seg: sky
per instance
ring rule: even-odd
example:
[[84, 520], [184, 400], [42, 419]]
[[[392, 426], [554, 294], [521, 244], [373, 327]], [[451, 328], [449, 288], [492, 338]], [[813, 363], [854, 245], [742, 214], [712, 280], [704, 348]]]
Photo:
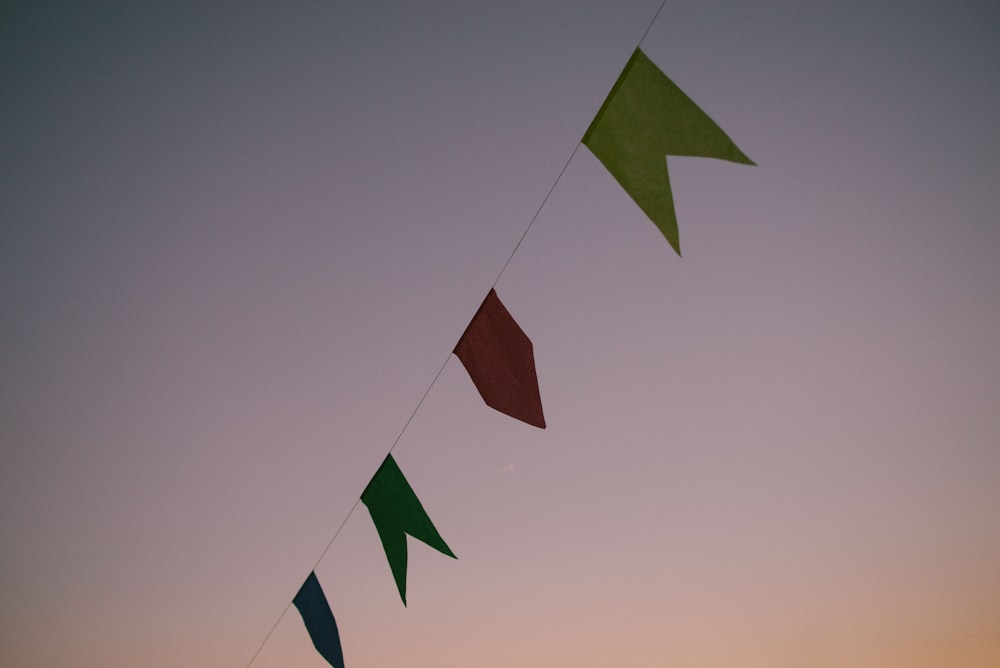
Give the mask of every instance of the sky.
[[[409, 3], [4, 3], [0, 9], [0, 505], [0, 665], [25, 667], [323, 666], [290, 600], [314, 565], [338, 622], [347, 666], [638, 667], [1000, 667], [1000, 355], [1000, 162], [1000, 12], [992, 2], [803, 2], [667, 1], [641, 47], [759, 166], [692, 158], [668, 158], [684, 256], [680, 259], [594, 156], [577, 143], [659, 8], [657, 0]], [[540, 431], [487, 408], [451, 351], [553, 184], [555, 188], [495, 286], [501, 299], [533, 342], [547, 427]], [[371, 518], [356, 501], [442, 366], [443, 370], [392, 452], [457, 561], [410, 540], [407, 608], [401, 603]]]

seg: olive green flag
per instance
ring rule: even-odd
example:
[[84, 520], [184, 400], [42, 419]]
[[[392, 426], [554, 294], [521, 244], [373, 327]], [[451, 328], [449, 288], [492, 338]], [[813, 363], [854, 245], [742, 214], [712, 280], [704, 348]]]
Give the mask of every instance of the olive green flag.
[[388, 455], [362, 494], [361, 500], [368, 508], [381, 540], [403, 603], [406, 605], [406, 588], [407, 554], [406, 533], [453, 558], [457, 558], [439, 534], [392, 456]]
[[636, 49], [584, 136], [582, 140], [661, 231], [680, 256], [679, 235], [667, 170], [666, 155], [710, 157], [743, 164], [754, 165], [721, 129], [640, 50]]

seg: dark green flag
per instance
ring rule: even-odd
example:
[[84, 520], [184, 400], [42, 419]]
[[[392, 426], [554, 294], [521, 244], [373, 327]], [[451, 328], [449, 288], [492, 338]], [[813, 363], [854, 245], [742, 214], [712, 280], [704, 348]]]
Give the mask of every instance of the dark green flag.
[[636, 49], [581, 141], [588, 146], [639, 206], [662, 232], [676, 252], [680, 255], [679, 236], [666, 163], [665, 155], [711, 157], [749, 165], [755, 164], [736, 147], [729, 137], [640, 50]]
[[456, 557], [438, 533], [414, 492], [391, 455], [388, 455], [362, 494], [361, 500], [368, 508], [381, 540], [402, 600], [406, 605], [406, 584], [407, 556], [406, 533], [449, 556]]

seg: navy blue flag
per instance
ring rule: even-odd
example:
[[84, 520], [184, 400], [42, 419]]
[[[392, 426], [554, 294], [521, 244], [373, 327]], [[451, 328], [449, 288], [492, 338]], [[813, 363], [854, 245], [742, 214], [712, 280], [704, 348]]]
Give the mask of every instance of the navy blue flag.
[[344, 659], [338, 630], [333, 614], [315, 573], [311, 572], [295, 597], [293, 603], [299, 611], [314, 645], [318, 652], [335, 668], [344, 668]]

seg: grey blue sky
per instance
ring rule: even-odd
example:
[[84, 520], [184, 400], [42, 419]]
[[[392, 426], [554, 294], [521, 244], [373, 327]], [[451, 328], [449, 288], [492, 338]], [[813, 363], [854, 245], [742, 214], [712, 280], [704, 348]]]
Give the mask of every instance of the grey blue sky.
[[[533, 342], [548, 430], [536, 430], [488, 409], [453, 356], [393, 453], [458, 561], [411, 542], [407, 609], [402, 606], [371, 520], [360, 506], [316, 569], [340, 626], [348, 666], [605, 667], [994, 667], [1000, 664], [1000, 151], [1000, 10], [991, 2], [756, 2], [669, 0], [641, 47], [759, 166], [690, 158], [668, 159], [684, 254], [681, 260], [589, 151], [581, 146], [495, 288]], [[0, 665], [98, 667], [245, 666], [351, 508], [467, 324], [657, 10], [657, 0], [539, 2], [2, 3], [0, 21]], [[293, 608], [281, 620], [253, 666], [323, 666]]]

